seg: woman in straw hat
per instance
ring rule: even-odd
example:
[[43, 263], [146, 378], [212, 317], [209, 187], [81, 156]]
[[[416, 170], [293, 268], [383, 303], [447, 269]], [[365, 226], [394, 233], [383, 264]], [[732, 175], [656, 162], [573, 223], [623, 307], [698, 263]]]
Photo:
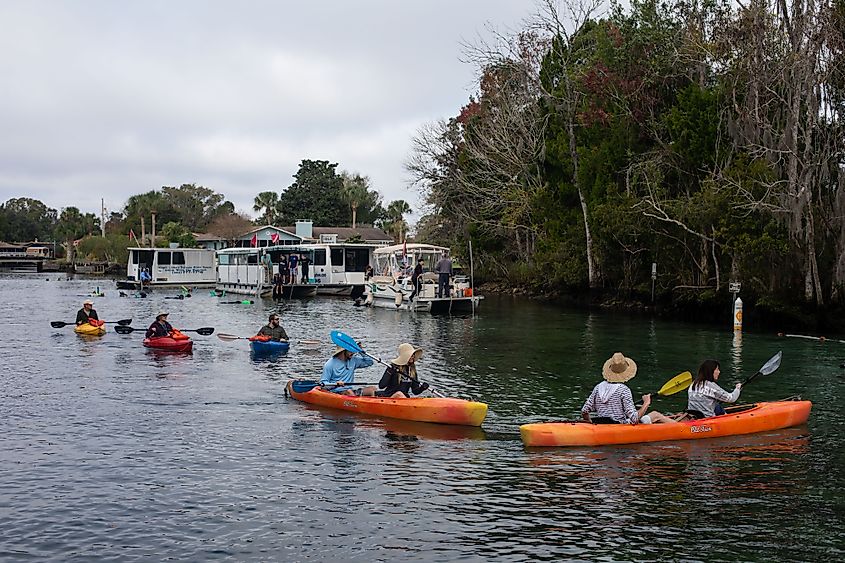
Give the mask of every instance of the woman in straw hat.
[[373, 359], [359, 354], [351, 352], [338, 345], [332, 356], [324, 365], [321, 384], [332, 392], [348, 395], [375, 396], [376, 386], [367, 386], [354, 391], [343, 387], [354, 384], [355, 370], [360, 367], [368, 367], [373, 365]]
[[391, 361], [391, 365], [385, 371], [379, 383], [380, 390], [375, 393], [378, 397], [409, 398], [411, 393], [419, 395], [429, 388], [428, 383], [419, 383], [415, 363], [422, 355], [423, 350], [408, 343], [402, 343], [398, 349], [398, 356]]
[[[646, 413], [651, 402], [651, 397], [647, 394], [642, 396], [643, 404], [638, 410], [634, 403], [631, 389], [624, 383], [635, 377], [637, 370], [637, 364], [631, 359], [626, 357], [621, 353], [617, 352], [604, 363], [602, 371], [604, 381], [596, 385], [581, 410], [582, 418], [588, 422], [599, 423], [615, 423], [635, 425], [639, 423], [648, 424], [655, 422], [662, 422], [671, 423], [675, 421], [657, 412]], [[596, 418], [589, 415], [594, 409], [596, 413]]]

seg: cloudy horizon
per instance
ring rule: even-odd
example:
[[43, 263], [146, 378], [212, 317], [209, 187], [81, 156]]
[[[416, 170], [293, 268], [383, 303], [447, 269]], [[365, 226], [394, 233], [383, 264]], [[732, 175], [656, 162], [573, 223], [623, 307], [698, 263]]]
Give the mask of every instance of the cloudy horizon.
[[263, 0], [241, 2], [189, 1], [112, 2], [104, 0], [83, 0], [71, 3], [13, 0], [0, 3], [2, 26], [0, 64], [6, 88], [0, 89], [0, 120], [5, 134], [0, 141], [0, 203], [14, 197], [35, 197], [54, 209], [71, 206], [99, 214], [101, 196], [110, 211], [120, 211], [130, 195], [193, 182], [224, 194], [238, 209], [253, 215], [253, 197], [263, 190], [281, 191], [291, 184], [301, 159], [336, 161], [338, 169], [367, 175], [386, 202], [401, 198], [410, 202], [416, 221], [421, 201], [416, 189], [410, 189], [404, 168], [415, 132], [424, 124], [455, 115], [477, 89], [477, 69], [462, 61], [463, 45], [490, 36], [490, 30], [516, 30], [535, 8], [534, 2], [484, 1], [405, 3], [372, 0], [311, 5]]

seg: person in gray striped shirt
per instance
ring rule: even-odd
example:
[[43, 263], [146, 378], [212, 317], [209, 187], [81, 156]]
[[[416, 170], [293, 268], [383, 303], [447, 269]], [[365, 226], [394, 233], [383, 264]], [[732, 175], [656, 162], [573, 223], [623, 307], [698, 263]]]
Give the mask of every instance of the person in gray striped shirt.
[[[654, 422], [671, 423], [676, 422], [657, 412], [646, 414], [651, 402], [651, 398], [649, 394], [642, 396], [643, 404], [638, 410], [635, 406], [631, 390], [625, 383], [636, 375], [638, 365], [631, 359], [626, 357], [621, 353], [617, 352], [608, 360], [604, 364], [602, 370], [603, 381], [596, 385], [581, 410], [582, 417], [585, 421], [594, 423], [647, 424]], [[590, 417], [592, 411], [596, 411], [596, 417]]]

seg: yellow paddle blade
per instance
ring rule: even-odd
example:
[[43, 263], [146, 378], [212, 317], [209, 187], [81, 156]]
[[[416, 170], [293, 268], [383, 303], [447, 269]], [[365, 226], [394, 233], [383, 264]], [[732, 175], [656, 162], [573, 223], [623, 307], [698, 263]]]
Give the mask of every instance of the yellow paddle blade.
[[660, 396], [668, 396], [674, 394], [687, 388], [691, 385], [693, 378], [691, 372], [686, 371], [674, 377], [663, 386], [658, 393]]

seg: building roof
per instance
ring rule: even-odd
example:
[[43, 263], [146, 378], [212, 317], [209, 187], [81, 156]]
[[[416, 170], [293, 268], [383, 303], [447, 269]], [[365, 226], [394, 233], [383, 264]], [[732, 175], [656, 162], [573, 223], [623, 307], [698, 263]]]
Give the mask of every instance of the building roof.
[[12, 244], [1, 241], [0, 242], [0, 248], [13, 249], [24, 249], [24, 246]]
[[[393, 238], [381, 229], [370, 227], [358, 227], [354, 228], [348, 227], [328, 227], [312, 226], [312, 233], [313, 237], [316, 241], [321, 235], [328, 235], [335, 234], [340, 242], [344, 241], [356, 236], [360, 236], [361, 240], [368, 241], [392, 242]], [[291, 230], [295, 231], [295, 227], [282, 227], [284, 231]]]
[[193, 233], [194, 239], [198, 242], [205, 242], [222, 241], [223, 238], [213, 234], [209, 233]]

